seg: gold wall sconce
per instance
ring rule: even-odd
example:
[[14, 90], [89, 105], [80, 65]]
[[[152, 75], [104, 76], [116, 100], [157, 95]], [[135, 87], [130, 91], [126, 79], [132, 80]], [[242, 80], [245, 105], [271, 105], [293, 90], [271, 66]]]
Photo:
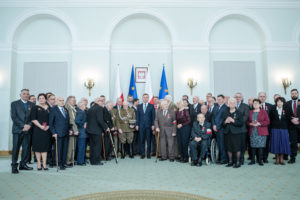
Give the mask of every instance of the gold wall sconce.
[[192, 96], [192, 92], [193, 88], [195, 88], [197, 86], [197, 82], [198, 81], [194, 80], [194, 78], [188, 78], [187, 85], [189, 86], [191, 94]]
[[89, 96], [91, 96], [91, 91], [92, 89], [95, 85], [95, 83], [93, 79], [90, 78], [88, 79], [84, 82], [84, 86], [89, 90]]
[[292, 84], [291, 81], [288, 80], [288, 78], [282, 78], [281, 81], [282, 79], [282, 83], [284, 90], [285, 96], [287, 94], [286, 91], [287, 88]]

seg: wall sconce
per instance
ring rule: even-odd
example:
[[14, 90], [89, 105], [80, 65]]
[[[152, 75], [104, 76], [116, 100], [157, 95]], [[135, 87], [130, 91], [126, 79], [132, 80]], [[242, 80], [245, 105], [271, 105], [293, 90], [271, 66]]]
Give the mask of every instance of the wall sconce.
[[191, 93], [192, 96], [192, 92], [193, 88], [197, 86], [197, 82], [198, 81], [194, 80], [194, 78], [188, 78], [187, 86], [188, 85], [189, 86]]
[[285, 95], [286, 93], [286, 89], [292, 84], [291, 81], [288, 80], [288, 78], [282, 78], [281, 81], [282, 79], [282, 84], [284, 89]]
[[94, 80], [89, 78], [90, 79], [88, 79], [84, 82], [84, 86], [89, 90], [89, 96], [91, 96], [91, 90], [94, 86], [95, 84]]

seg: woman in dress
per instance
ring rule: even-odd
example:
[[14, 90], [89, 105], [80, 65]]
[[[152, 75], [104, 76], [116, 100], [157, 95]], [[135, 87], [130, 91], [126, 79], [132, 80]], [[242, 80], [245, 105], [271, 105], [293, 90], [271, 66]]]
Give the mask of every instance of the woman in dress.
[[276, 159], [275, 164], [278, 164], [285, 165], [284, 161], [284, 155], [290, 155], [291, 150], [290, 149], [290, 145], [288, 127], [289, 122], [288, 117], [283, 106], [285, 103], [285, 99], [282, 97], [277, 97], [275, 100], [275, 105], [270, 111], [271, 132], [270, 147], [270, 153], [271, 151], [275, 155]]
[[177, 103], [178, 111], [176, 111], [177, 131], [177, 135], [179, 154], [181, 155], [180, 162], [186, 163], [187, 162], [189, 157], [188, 154], [188, 147], [190, 138], [191, 130], [190, 124], [191, 120], [190, 119], [189, 110], [184, 108], [183, 102], [181, 101], [180, 101]]
[[[234, 99], [229, 99], [228, 102], [229, 106], [229, 110], [225, 110], [223, 117], [225, 119], [223, 125], [224, 123], [224, 141], [228, 156], [229, 160], [229, 163], [225, 166], [227, 167], [231, 167], [238, 168], [241, 166], [240, 162], [240, 158], [242, 147], [242, 135], [243, 117], [241, 113], [236, 109], [236, 100]], [[233, 153], [237, 154], [236, 155], [236, 161], [234, 165], [233, 164], [233, 159], [232, 161]]]
[[[39, 104], [32, 108], [31, 117], [33, 124], [32, 146], [32, 150], [35, 152], [37, 159], [37, 169], [41, 171], [43, 166], [44, 170], [48, 170], [46, 162], [47, 162], [47, 152], [49, 151], [51, 142], [51, 136], [49, 128], [49, 108], [47, 104], [46, 103], [47, 99], [46, 94], [42, 93], [38, 95], [38, 100]], [[43, 164], [41, 166], [41, 157], [42, 159]]]
[[251, 148], [251, 155], [252, 155], [250, 164], [248, 165], [252, 165], [255, 164], [255, 156], [258, 151], [258, 161], [260, 166], [263, 166], [263, 148], [267, 147], [266, 146], [266, 143], [267, 135], [269, 135], [268, 129], [268, 125], [270, 124], [269, 118], [267, 113], [264, 109], [260, 109], [261, 105], [260, 107], [261, 101], [258, 99], [254, 99], [253, 102], [253, 110], [250, 111], [249, 116], [247, 122], [248, 127], [249, 125], [250, 144]]

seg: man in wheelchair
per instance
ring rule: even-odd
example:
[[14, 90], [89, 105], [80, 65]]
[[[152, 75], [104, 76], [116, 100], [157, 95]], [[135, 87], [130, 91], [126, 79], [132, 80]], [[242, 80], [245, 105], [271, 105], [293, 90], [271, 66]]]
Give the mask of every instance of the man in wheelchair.
[[[205, 120], [205, 115], [201, 113], [197, 115], [197, 121], [194, 122], [191, 134], [190, 150], [192, 161], [191, 165], [194, 166], [199, 165], [197, 166], [202, 166], [202, 161], [207, 153], [209, 145], [210, 145], [209, 141], [212, 134], [211, 128], [211, 124]], [[199, 146], [201, 150], [200, 154], [200, 158], [199, 159], [197, 155], [198, 153], [198, 148]]]

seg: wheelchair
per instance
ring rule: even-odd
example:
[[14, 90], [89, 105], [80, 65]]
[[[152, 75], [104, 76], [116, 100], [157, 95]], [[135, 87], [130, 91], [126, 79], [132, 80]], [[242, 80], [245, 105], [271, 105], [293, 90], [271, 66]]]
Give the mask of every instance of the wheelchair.
[[[208, 148], [206, 153], [205, 158], [206, 165], [214, 164], [218, 161], [219, 157], [219, 149], [217, 144], [216, 137], [215, 133], [212, 133], [212, 137], [210, 138], [209, 139], [209, 143]], [[200, 154], [200, 146], [198, 149], [198, 158]], [[189, 151], [190, 153], [190, 150]]]

